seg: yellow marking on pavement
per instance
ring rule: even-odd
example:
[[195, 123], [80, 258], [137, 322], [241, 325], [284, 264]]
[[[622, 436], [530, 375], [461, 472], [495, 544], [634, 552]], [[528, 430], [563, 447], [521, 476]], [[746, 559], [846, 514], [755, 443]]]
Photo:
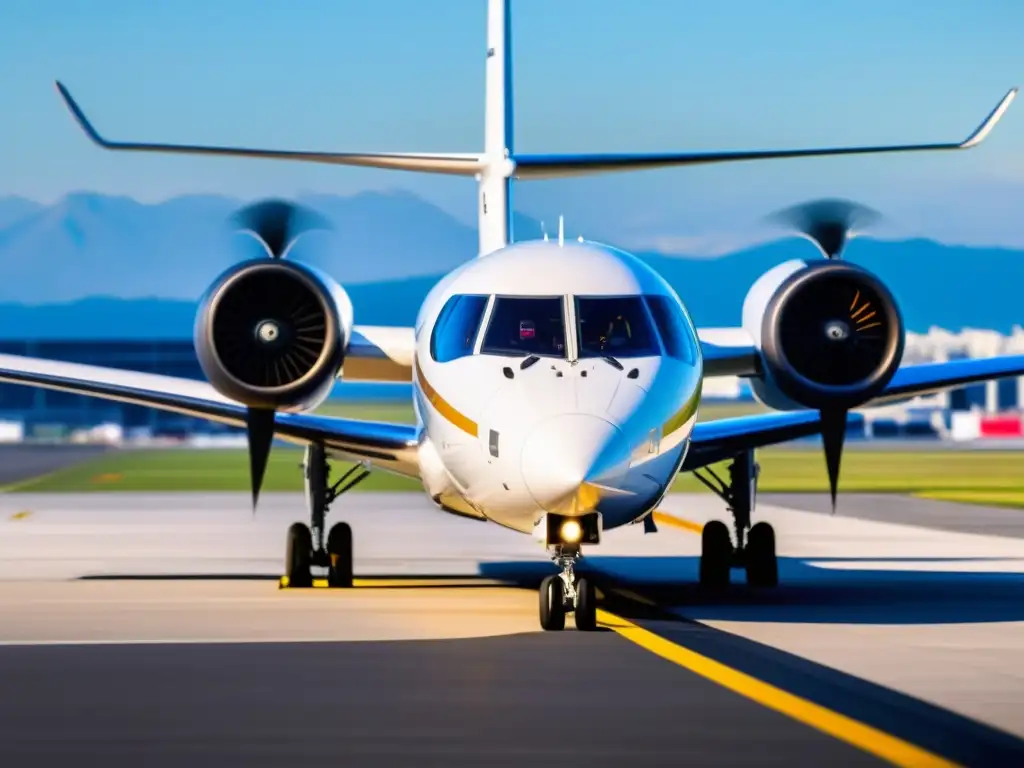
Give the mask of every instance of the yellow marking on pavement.
[[62, 468], [19, 480], [0, 487], [0, 492], [14, 492], [40, 483], [54, 476], [69, 468], [67, 466]]
[[661, 523], [670, 527], [674, 527], [696, 533], [701, 533], [703, 530], [703, 524], [667, 513], [656, 510], [653, 514], [656, 523]]
[[13, 521], [16, 521], [28, 519], [32, 514], [32, 510], [22, 510], [11, 515], [10, 519]]
[[[468, 577], [463, 579], [441, 578], [436, 579], [420, 578], [353, 578], [353, 588], [408, 588], [437, 587], [435, 588], [474, 586], [509, 586], [506, 582]], [[326, 578], [314, 578], [312, 582], [312, 588], [323, 589], [331, 588]], [[288, 576], [282, 576], [279, 580], [279, 588], [291, 588]]]
[[598, 622], [636, 645], [747, 698], [889, 762], [894, 765], [918, 768], [931, 767], [952, 768], [955, 764], [910, 743], [846, 716], [778, 688], [670, 641], [623, 618], [598, 608]]
[[919, 498], [974, 504], [1016, 507], [1024, 507], [1024, 492], [1017, 490], [981, 489], [950, 489], [946, 490], [922, 491], [911, 494]]

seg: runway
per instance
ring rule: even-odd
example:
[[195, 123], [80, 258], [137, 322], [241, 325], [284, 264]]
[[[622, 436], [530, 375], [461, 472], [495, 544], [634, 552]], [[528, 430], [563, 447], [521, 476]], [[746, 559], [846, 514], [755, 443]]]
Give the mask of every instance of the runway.
[[6, 494], [0, 498], [0, 765], [47, 765], [74, 759], [100, 763], [275, 765], [313, 759], [345, 764], [515, 765], [554, 760], [572, 765], [780, 765], [785, 764], [1024, 765], [1024, 542], [1002, 510], [972, 509], [974, 533], [924, 526], [922, 517], [957, 518], [943, 503], [843, 496], [838, 516], [793, 509], [798, 500], [762, 497], [757, 514], [777, 526], [783, 586], [770, 593], [750, 592], [737, 570], [732, 591], [713, 598], [695, 589], [699, 524], [723, 511], [709, 496], [670, 496], [654, 536], [636, 526], [610, 533], [585, 561], [602, 585], [605, 632], [538, 632], [535, 584], [551, 565], [533, 541], [492, 526], [444, 515], [413, 494], [351, 494], [336, 510], [353, 524], [360, 587], [352, 590], [278, 590], [285, 527], [305, 514], [300, 496], [267, 494], [254, 521], [244, 494], [78, 495]]

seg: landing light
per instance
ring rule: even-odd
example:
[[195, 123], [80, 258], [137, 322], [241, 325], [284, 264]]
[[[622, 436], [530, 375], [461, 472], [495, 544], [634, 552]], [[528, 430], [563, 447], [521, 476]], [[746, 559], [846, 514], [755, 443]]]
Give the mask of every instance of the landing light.
[[574, 520], [568, 520], [561, 526], [561, 537], [564, 543], [575, 543], [580, 541], [583, 532], [580, 524]]

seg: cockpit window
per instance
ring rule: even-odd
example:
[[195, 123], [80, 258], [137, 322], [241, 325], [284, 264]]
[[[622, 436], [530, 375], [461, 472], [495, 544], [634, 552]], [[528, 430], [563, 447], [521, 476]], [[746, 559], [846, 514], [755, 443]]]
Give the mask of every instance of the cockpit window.
[[658, 342], [640, 295], [621, 297], [580, 297], [576, 299], [576, 310], [579, 333], [579, 354], [580, 358], [609, 356], [617, 358], [626, 357], [659, 356], [660, 352]]
[[682, 310], [670, 297], [662, 295], [649, 295], [645, 297], [660, 334], [668, 356], [692, 365], [696, 363], [697, 352], [696, 347], [697, 343], [689, 323]]
[[430, 355], [436, 362], [444, 363], [473, 354], [477, 334], [488, 300], [488, 296], [472, 295], [457, 295], [449, 298], [439, 314], [432, 333], [430, 345]]
[[559, 297], [496, 297], [490, 321], [481, 348], [482, 354], [518, 356], [565, 357], [566, 347], [563, 306], [563, 299]]

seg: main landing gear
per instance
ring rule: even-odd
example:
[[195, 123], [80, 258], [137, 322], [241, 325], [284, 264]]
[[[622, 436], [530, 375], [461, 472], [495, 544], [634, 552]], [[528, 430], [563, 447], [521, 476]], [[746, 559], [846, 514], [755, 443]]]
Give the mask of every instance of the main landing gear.
[[325, 537], [325, 519], [330, 506], [338, 497], [354, 487], [369, 475], [369, 471], [359, 465], [352, 467], [334, 485], [329, 482], [330, 469], [323, 446], [314, 444], [307, 447], [304, 460], [305, 489], [311, 524], [293, 523], [288, 530], [285, 564], [285, 574], [289, 587], [311, 587], [313, 583], [311, 567], [327, 568], [328, 586], [333, 587], [351, 587], [353, 583], [353, 539], [350, 524], [343, 522], [335, 523]]
[[718, 520], [709, 521], [703, 528], [700, 567], [700, 582], [703, 587], [725, 588], [730, 582], [732, 568], [745, 567], [748, 585], [756, 587], [775, 587], [778, 583], [778, 570], [774, 529], [766, 522], [759, 522], [751, 527], [751, 514], [755, 504], [757, 482], [760, 468], [750, 450], [736, 455], [729, 468], [729, 480], [728, 485], [708, 468], [694, 472], [698, 479], [725, 501], [732, 514], [735, 532], [735, 547], [727, 525]]

